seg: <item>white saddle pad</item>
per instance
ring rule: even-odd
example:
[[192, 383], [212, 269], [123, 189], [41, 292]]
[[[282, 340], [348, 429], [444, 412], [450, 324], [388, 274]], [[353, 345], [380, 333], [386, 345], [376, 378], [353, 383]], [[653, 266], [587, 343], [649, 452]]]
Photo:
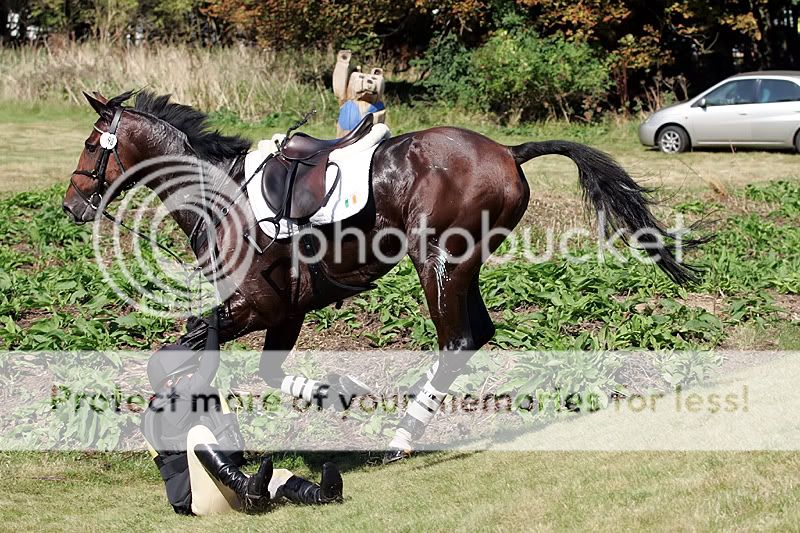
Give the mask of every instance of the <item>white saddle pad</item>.
[[[341, 221], [358, 213], [366, 206], [370, 191], [370, 176], [372, 156], [380, 143], [389, 138], [390, 134], [388, 127], [380, 123], [375, 125], [367, 135], [352, 145], [331, 152], [326, 173], [326, 192], [336, 185], [327, 203], [309, 219], [315, 226]], [[271, 139], [259, 141], [257, 150], [250, 152], [245, 158], [245, 176], [250, 179], [247, 186], [247, 195], [252, 209], [258, 221], [275, 216], [275, 212], [268, 206], [262, 192], [261, 175], [253, 176], [254, 172], [268, 156], [276, 152], [285, 135], [276, 133]], [[287, 220], [281, 220], [277, 236], [275, 224], [268, 222], [260, 222], [260, 229], [271, 238], [283, 238], [290, 237], [299, 231], [299, 225]], [[337, 176], [340, 172], [341, 176], [337, 183]]]

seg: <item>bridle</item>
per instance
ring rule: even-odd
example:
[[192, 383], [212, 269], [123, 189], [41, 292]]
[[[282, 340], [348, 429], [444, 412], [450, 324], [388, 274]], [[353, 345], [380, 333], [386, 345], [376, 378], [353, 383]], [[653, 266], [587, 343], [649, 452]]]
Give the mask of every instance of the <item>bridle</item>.
[[[83, 201], [96, 212], [100, 211], [103, 216], [115, 224], [138, 236], [150, 242], [172, 257], [187, 271], [188, 265], [177, 254], [156, 240], [127, 225], [107, 211], [102, 205], [103, 201], [103, 195], [108, 188], [109, 183], [106, 177], [108, 162], [113, 153], [122, 177], [126, 171], [118, 152], [118, 139], [116, 134], [118, 130], [122, 115], [125, 109], [119, 106], [115, 111], [108, 131], [104, 132], [94, 125], [94, 129], [101, 134], [99, 145], [102, 150], [97, 159], [94, 170], [76, 169], [69, 180], [72, 187]], [[95, 181], [95, 186], [93, 191], [88, 197], [74, 181], [74, 175], [82, 175], [90, 178]], [[122, 190], [124, 191], [133, 187], [134, 182], [130, 181]]]
[[[96, 212], [100, 212], [108, 220], [156, 246], [166, 253], [178, 262], [187, 274], [187, 285], [191, 282], [193, 277], [203, 269], [199, 266], [193, 268], [171, 250], [157, 240], [127, 225], [106, 210], [103, 205], [103, 194], [107, 191], [109, 184], [106, 175], [109, 158], [113, 155], [120, 171], [120, 177], [127, 173], [119, 155], [117, 133], [125, 107], [118, 107], [115, 111], [108, 130], [104, 132], [95, 125], [94, 130], [101, 134], [99, 141], [101, 150], [93, 170], [78, 169], [73, 172], [69, 182], [85, 204]], [[203, 219], [199, 218], [189, 237], [192, 248], [196, 254], [199, 247], [197, 235], [203, 236], [203, 242], [207, 242], [211, 231], [216, 229], [219, 219], [204, 233], [199, 232]], [[94, 190], [87, 196], [74, 181], [74, 175], [86, 176], [95, 182]], [[218, 269], [217, 260], [213, 250], [211, 259], [212, 269], [215, 277]], [[135, 181], [131, 180], [120, 189], [124, 192], [131, 188], [135, 185]], [[215, 284], [215, 291], [218, 307], [222, 304], [219, 297], [219, 292]], [[204, 188], [204, 179], [201, 165], [200, 169], [201, 185]], [[230, 205], [223, 210], [223, 216], [228, 215]], [[194, 153], [194, 148], [187, 143], [187, 147]], [[231, 164], [232, 169], [235, 165], [238, 157]], [[205, 192], [203, 188], [202, 196], [205, 203]], [[212, 249], [217, 245], [211, 244]], [[238, 196], [231, 204], [238, 200]]]
[[[105, 132], [94, 126], [95, 130], [101, 134], [99, 142], [101, 150], [93, 170], [76, 169], [69, 180], [73, 188], [85, 203], [95, 211], [100, 209], [103, 199], [103, 195], [109, 186], [106, 177], [106, 171], [110, 157], [112, 153], [122, 174], [126, 173], [118, 152], [118, 141], [116, 133], [119, 127], [124, 109], [120, 107], [115, 110], [109, 129]], [[82, 175], [90, 178], [95, 181], [95, 186], [93, 191], [88, 197], [74, 181], [74, 175]], [[103, 215], [110, 217], [104, 210]]]

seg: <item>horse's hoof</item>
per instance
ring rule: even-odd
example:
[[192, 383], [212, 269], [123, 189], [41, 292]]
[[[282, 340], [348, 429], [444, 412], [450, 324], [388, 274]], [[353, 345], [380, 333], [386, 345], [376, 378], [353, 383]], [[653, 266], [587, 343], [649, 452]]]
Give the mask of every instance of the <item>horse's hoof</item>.
[[362, 397], [371, 395], [372, 391], [361, 381], [349, 375], [342, 375], [329, 373], [326, 380], [329, 384], [328, 393], [328, 398], [322, 403], [321, 407], [331, 407], [338, 412], [344, 412], [349, 410], [353, 402]]
[[383, 465], [394, 463], [407, 458], [411, 456], [412, 452], [411, 450], [404, 450], [394, 449], [385, 452], [383, 459]]

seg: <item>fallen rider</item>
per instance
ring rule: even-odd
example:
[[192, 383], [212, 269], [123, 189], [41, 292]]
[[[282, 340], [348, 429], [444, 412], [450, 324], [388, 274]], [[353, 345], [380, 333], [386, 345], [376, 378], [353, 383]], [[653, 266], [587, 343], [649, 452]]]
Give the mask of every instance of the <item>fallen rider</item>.
[[268, 503], [284, 497], [293, 502], [307, 504], [322, 504], [342, 501], [343, 482], [335, 463], [324, 463], [320, 485], [294, 475], [287, 469], [273, 469], [271, 457], [264, 455], [257, 473], [249, 476], [240, 470], [244, 462], [244, 443], [235, 414], [228, 412], [226, 403], [211, 384], [219, 366], [218, 315], [216, 308], [207, 322], [208, 333], [204, 351], [199, 353], [179, 344], [165, 346], [153, 354], [148, 362], [147, 373], [155, 394], [142, 417], [142, 431], [165, 483], [167, 496], [176, 513], [200, 516], [234, 510], [252, 512], [264, 510]]

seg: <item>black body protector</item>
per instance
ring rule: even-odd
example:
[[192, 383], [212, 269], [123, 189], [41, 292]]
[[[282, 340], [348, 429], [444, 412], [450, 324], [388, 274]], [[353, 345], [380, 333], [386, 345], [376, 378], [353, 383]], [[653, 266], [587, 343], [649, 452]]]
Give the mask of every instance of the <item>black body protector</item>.
[[166, 485], [167, 498], [178, 514], [191, 514], [191, 494], [187, 450], [187, 434], [192, 427], [202, 425], [211, 430], [218, 442], [219, 449], [238, 467], [244, 464], [244, 443], [235, 414], [223, 411], [222, 402], [226, 401], [211, 384], [220, 363], [217, 309], [208, 321], [208, 335], [204, 351], [198, 354], [179, 344], [164, 347], [154, 354], [148, 364], [148, 375], [155, 392], [148, 408], [142, 416], [142, 433], [155, 453], [154, 460]]

